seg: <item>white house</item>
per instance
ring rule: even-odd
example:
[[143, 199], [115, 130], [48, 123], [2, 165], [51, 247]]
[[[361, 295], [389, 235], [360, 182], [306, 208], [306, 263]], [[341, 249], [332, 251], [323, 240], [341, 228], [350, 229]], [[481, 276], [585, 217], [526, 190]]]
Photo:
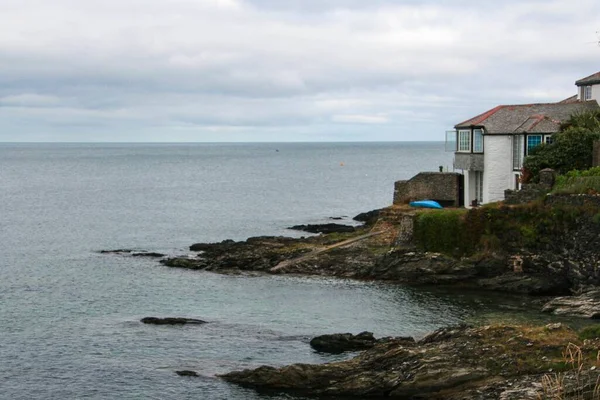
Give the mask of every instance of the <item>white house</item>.
[[574, 96], [557, 103], [502, 105], [455, 125], [456, 142], [454, 168], [464, 172], [464, 205], [469, 206], [475, 203], [482, 204], [503, 200], [505, 189], [518, 189], [523, 159], [531, 149], [543, 143], [551, 143], [553, 134], [559, 131], [561, 122], [566, 121], [571, 115], [586, 111], [599, 109], [600, 89], [600, 72], [577, 81], [578, 94]]

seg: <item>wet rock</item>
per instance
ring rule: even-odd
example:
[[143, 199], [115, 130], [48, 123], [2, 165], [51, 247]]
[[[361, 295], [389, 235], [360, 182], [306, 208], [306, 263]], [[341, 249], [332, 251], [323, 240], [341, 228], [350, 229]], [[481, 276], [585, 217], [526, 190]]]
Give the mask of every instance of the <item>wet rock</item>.
[[[545, 327], [531, 328], [498, 325], [474, 328], [465, 326], [443, 328], [415, 344], [393, 339], [376, 344], [356, 357], [345, 361], [316, 365], [296, 364], [280, 368], [265, 366], [256, 369], [232, 372], [221, 376], [225, 380], [250, 388], [293, 392], [309, 396], [333, 396], [357, 398], [384, 397], [403, 399], [434, 399], [457, 400], [472, 399], [481, 400], [502, 399], [509, 400], [538, 398], [543, 374], [563, 359], [561, 350], [570, 342], [579, 343], [576, 332], [565, 328], [549, 331]], [[582, 351], [596, 354], [597, 348], [594, 342], [586, 348], [583, 344]]]
[[136, 252], [131, 254], [134, 257], [143, 257], [156, 258], [160, 258], [165, 257], [165, 254], [160, 253], [156, 252]]
[[176, 371], [176, 374], [180, 376], [187, 377], [199, 377], [199, 375], [197, 372], [189, 370], [182, 370], [180, 371]]
[[379, 218], [381, 214], [381, 209], [376, 209], [378, 210], [374, 210], [367, 212], [361, 213], [352, 218], [354, 219], [353, 220], [364, 223], [367, 225], [371, 225], [375, 223]]
[[128, 255], [135, 257], [140, 257], [161, 258], [166, 256], [161, 253], [147, 251], [144, 250], [120, 249], [114, 250], [102, 250], [98, 253], [103, 254]]
[[145, 324], [162, 325], [174, 325], [197, 324], [204, 324], [208, 322], [198, 319], [187, 318], [171, 317], [164, 318], [152, 317], [146, 317], [142, 319], [141, 318], [141, 322]]
[[322, 335], [314, 338], [310, 341], [310, 346], [317, 351], [327, 353], [338, 354], [349, 351], [356, 351], [371, 348], [378, 342], [371, 332], [363, 332], [356, 335], [350, 333], [346, 333]]
[[303, 231], [311, 233], [320, 233], [324, 234], [337, 233], [349, 233], [353, 232], [357, 229], [352, 226], [334, 223], [329, 223], [325, 224], [318, 224], [298, 225], [292, 226], [287, 229]]
[[577, 296], [573, 296], [559, 297], [552, 300], [545, 304], [542, 311], [558, 315], [563, 315], [570, 316], [593, 319], [600, 319], [600, 290], [592, 290]]
[[121, 255], [126, 254], [130, 254], [134, 252], [134, 250], [128, 249], [117, 249], [115, 250], [102, 250], [98, 253], [103, 254], [116, 254]]

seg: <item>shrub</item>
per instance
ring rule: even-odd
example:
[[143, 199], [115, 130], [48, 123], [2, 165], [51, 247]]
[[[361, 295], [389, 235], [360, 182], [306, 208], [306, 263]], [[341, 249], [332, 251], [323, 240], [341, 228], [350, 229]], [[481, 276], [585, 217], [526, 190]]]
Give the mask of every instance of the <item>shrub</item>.
[[588, 339], [593, 339], [600, 338], [600, 324], [594, 324], [596, 325], [591, 325], [584, 328], [579, 332], [579, 336], [581, 340]]
[[561, 131], [554, 135], [554, 143], [546, 145], [541, 145], [533, 149], [524, 161], [523, 168], [527, 173], [523, 175], [530, 178], [526, 182], [539, 180], [539, 171], [545, 168], [552, 168], [561, 174], [574, 170], [584, 170], [590, 168], [592, 164], [593, 142], [600, 139], [600, 111], [594, 111], [574, 115], [561, 127]]

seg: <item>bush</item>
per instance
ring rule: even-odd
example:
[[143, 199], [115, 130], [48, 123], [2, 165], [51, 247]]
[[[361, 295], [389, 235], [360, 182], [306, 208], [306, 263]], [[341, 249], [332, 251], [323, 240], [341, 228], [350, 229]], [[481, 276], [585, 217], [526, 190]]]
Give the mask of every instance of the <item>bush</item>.
[[600, 167], [595, 167], [584, 171], [574, 170], [562, 175], [558, 176], [555, 185], [553, 189], [553, 193], [564, 194], [595, 194], [600, 193]]
[[592, 164], [593, 144], [596, 140], [600, 140], [600, 133], [595, 132], [591, 132], [583, 128], [575, 127], [571, 127], [564, 131], [554, 135], [554, 143], [547, 145], [541, 145], [533, 149], [526, 158], [523, 165], [524, 169], [530, 173], [533, 181], [536, 181], [539, 177], [539, 171], [545, 168], [551, 168], [555, 170], [560, 174], [564, 174], [572, 170], [584, 170], [590, 168]]
[[584, 328], [579, 332], [579, 336], [581, 340], [588, 339], [593, 339], [600, 338], [600, 325], [598, 324], [594, 324], [596, 325], [591, 325]]
[[592, 164], [593, 143], [600, 139], [600, 111], [594, 111], [574, 115], [565, 123], [561, 127], [561, 131], [553, 136], [555, 143], [541, 145], [533, 149], [524, 161], [523, 168], [525, 172], [524, 177], [531, 177], [526, 182], [539, 180], [539, 171], [545, 168], [554, 168], [560, 175], [572, 170], [584, 170], [590, 168]]

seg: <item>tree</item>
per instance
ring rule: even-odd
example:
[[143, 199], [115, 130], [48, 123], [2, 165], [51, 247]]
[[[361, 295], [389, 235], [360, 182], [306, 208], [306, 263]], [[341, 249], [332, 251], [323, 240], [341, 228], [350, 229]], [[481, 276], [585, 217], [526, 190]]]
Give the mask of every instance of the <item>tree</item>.
[[524, 180], [536, 182], [539, 178], [539, 171], [545, 168], [551, 168], [562, 174], [572, 170], [582, 170], [589, 169], [592, 165], [593, 143], [600, 139], [600, 111], [594, 111], [574, 115], [561, 126], [561, 131], [553, 136], [554, 143], [541, 145], [533, 149], [524, 161]]

